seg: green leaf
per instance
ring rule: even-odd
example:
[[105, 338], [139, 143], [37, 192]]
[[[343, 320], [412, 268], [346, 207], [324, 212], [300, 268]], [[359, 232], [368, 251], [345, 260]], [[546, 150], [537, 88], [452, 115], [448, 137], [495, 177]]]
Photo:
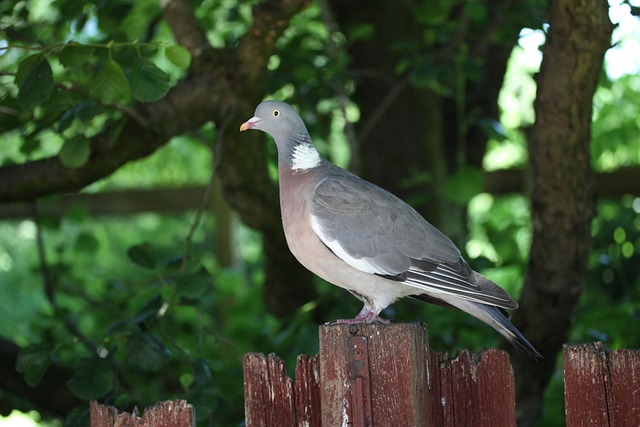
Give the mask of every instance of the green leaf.
[[442, 69], [439, 69], [428, 63], [423, 63], [416, 66], [412, 71], [410, 75], [410, 80], [414, 87], [421, 89], [429, 89], [440, 95], [447, 96], [452, 95], [452, 91], [441, 83], [445, 80], [445, 76], [443, 76]]
[[507, 134], [505, 129], [503, 125], [498, 121], [494, 119], [488, 118], [483, 118], [478, 120], [477, 124], [483, 132], [488, 138], [493, 139], [499, 142], [504, 142], [507, 138]]
[[64, 422], [64, 427], [85, 427], [91, 424], [90, 414], [90, 410], [89, 405], [81, 405], [73, 409], [67, 416]]
[[81, 223], [90, 220], [90, 216], [86, 206], [79, 204], [72, 204], [64, 214], [65, 220], [76, 223]]
[[77, 135], [66, 141], [58, 154], [61, 163], [68, 168], [78, 168], [83, 166], [89, 158], [90, 154], [90, 145], [88, 139], [82, 135]]
[[219, 392], [210, 387], [201, 387], [203, 388], [198, 388], [196, 392], [190, 395], [189, 400], [192, 405], [196, 408], [196, 419], [206, 419], [214, 413], [219, 399]]
[[476, 195], [483, 191], [483, 175], [481, 169], [468, 166], [463, 166], [447, 179], [446, 186], [446, 192], [447, 196], [453, 203], [464, 206]]
[[99, 111], [97, 102], [90, 100], [92, 101], [82, 102], [77, 104], [65, 112], [58, 121], [57, 131], [61, 133], [72, 125], [74, 120], [86, 121], [92, 119]]
[[169, 75], [155, 65], [153, 62], [146, 58], [140, 57], [136, 62], [133, 67], [129, 80], [133, 97], [138, 100], [144, 102], [150, 102], [158, 100], [165, 96], [169, 89], [169, 83], [170, 79]]
[[31, 55], [21, 60], [18, 66], [14, 81], [17, 86], [20, 86], [27, 76], [33, 69], [44, 57], [41, 53], [36, 53], [38, 54]]
[[82, 399], [87, 400], [92, 400], [102, 397], [111, 391], [115, 385], [116, 380], [115, 375], [106, 359], [94, 357], [82, 359], [78, 364], [71, 380], [69, 380], [68, 385], [72, 392]]
[[127, 254], [130, 260], [139, 266], [149, 269], [155, 269], [158, 264], [157, 255], [154, 247], [149, 243], [146, 242], [139, 245], [133, 246], [128, 249]]
[[98, 74], [91, 80], [90, 87], [91, 96], [107, 104], [111, 104], [128, 100], [130, 96], [130, 90], [129, 83], [124, 72], [118, 63], [109, 58]]
[[191, 55], [189, 51], [185, 48], [181, 46], [177, 45], [169, 45], [165, 50], [165, 55], [168, 60], [179, 68], [186, 69], [190, 66], [191, 59]]
[[146, 321], [155, 317], [158, 313], [163, 304], [162, 295], [156, 294], [146, 301], [137, 313], [136, 317], [132, 320], [133, 324], [138, 325], [145, 323]]
[[133, 363], [143, 370], [150, 372], [160, 370], [169, 360], [171, 356], [171, 352], [164, 344], [159, 337], [153, 334], [145, 333], [137, 336], [131, 343], [129, 349], [129, 361]]
[[368, 23], [363, 23], [355, 25], [348, 30], [348, 39], [350, 43], [359, 40], [372, 40], [375, 33], [375, 25]]
[[20, 148], [20, 152], [28, 156], [41, 147], [41, 142], [38, 136], [33, 136], [31, 135], [25, 138]]
[[99, 243], [95, 236], [90, 232], [81, 232], [78, 236], [75, 242], [74, 249], [75, 251], [84, 253], [89, 254], [95, 254], [99, 246]]
[[34, 387], [39, 383], [51, 363], [54, 347], [46, 343], [42, 343], [23, 348], [20, 351], [16, 363], [16, 371], [23, 374], [25, 381], [29, 386]]
[[179, 381], [183, 389], [187, 389], [192, 385], [194, 380], [193, 376], [190, 372], [186, 372], [179, 376]]
[[94, 48], [92, 47], [73, 42], [66, 45], [59, 54], [58, 59], [63, 66], [67, 68], [80, 67], [90, 62], [94, 55]]
[[485, 21], [487, 16], [487, 10], [485, 6], [480, 2], [471, 1], [464, 4], [464, 9], [465, 15], [467, 15], [472, 21], [477, 23], [481, 23]]
[[211, 289], [212, 281], [213, 280], [211, 275], [203, 266], [200, 269], [192, 273], [179, 276], [175, 279], [178, 293], [189, 298], [198, 298], [203, 296], [207, 291]]
[[212, 381], [212, 375], [209, 367], [206, 360], [202, 358], [198, 358], [198, 359], [192, 362], [191, 366], [193, 374], [193, 379], [197, 385], [209, 385]]
[[17, 99], [20, 106], [26, 109], [32, 109], [49, 99], [51, 93], [53, 88], [53, 79], [52, 70], [48, 61], [42, 54], [37, 54], [26, 58], [20, 62], [15, 80], [19, 87]]

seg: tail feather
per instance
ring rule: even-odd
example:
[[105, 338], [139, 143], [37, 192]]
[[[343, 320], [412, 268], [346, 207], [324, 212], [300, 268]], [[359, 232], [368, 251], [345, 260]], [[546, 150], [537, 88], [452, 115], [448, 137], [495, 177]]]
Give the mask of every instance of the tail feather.
[[457, 298], [451, 298], [443, 295], [444, 304], [440, 302], [440, 305], [451, 306], [455, 307], [470, 314], [491, 326], [507, 340], [513, 345], [536, 360], [544, 358], [518, 329], [509, 321], [508, 314], [502, 309], [498, 307]]
[[491, 324], [503, 337], [513, 345], [536, 360], [544, 358], [527, 339], [509, 320], [497, 307], [489, 306], [485, 306], [485, 309], [490, 317], [495, 320], [495, 322], [501, 327], [497, 327]]

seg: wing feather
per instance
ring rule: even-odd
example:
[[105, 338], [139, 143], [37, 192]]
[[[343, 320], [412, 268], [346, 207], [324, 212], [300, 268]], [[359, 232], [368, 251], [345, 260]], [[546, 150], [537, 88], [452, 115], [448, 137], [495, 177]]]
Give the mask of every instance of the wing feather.
[[459, 251], [450, 239], [430, 224], [412, 208], [394, 195], [346, 171], [336, 168], [335, 173], [329, 175], [317, 184], [311, 196], [311, 226], [320, 239], [334, 254], [353, 267], [365, 272], [389, 277], [396, 281], [404, 279], [404, 283], [430, 295], [441, 293], [456, 295], [466, 299], [507, 308], [514, 308], [518, 306], [507, 293], [488, 279], [472, 270], [461, 256]]

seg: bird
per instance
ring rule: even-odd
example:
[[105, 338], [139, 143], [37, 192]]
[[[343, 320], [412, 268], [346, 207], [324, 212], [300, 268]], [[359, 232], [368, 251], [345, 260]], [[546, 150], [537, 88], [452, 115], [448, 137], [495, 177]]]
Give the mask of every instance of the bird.
[[389, 323], [387, 319], [380, 317], [380, 312], [401, 298], [412, 297], [429, 303], [461, 310], [490, 325], [509, 342], [536, 360], [543, 357], [526, 338], [510, 321], [507, 309], [516, 309], [518, 305], [505, 290], [470, 267], [452, 241], [405, 202], [391, 193], [328, 161], [318, 152], [300, 115], [287, 103], [268, 99], [258, 104], [253, 117], [240, 125], [240, 131], [259, 130], [274, 138], [277, 149], [280, 204], [283, 227], [288, 247], [297, 260], [315, 275], [348, 291], [363, 302], [363, 309], [352, 319], [342, 319], [329, 323]]

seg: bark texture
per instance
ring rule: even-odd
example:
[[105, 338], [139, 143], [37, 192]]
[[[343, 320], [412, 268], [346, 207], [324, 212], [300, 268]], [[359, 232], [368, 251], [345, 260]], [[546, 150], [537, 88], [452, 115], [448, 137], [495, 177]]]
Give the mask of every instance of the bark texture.
[[533, 221], [533, 238], [527, 275], [519, 309], [515, 312], [514, 323], [530, 340], [545, 358], [537, 364], [518, 352], [511, 352], [515, 372], [519, 426], [535, 426], [540, 415], [544, 390], [555, 368], [556, 356], [569, 336], [572, 316], [586, 284], [591, 222], [594, 214], [594, 181], [590, 163], [590, 129], [592, 109], [592, 98], [601, 72], [604, 55], [609, 46], [612, 26], [608, 16], [608, 3], [604, 0], [550, 0], [549, 5], [550, 26], [543, 52], [543, 60], [537, 80], [536, 119], [529, 142], [529, 151], [531, 166], [531, 201]]

